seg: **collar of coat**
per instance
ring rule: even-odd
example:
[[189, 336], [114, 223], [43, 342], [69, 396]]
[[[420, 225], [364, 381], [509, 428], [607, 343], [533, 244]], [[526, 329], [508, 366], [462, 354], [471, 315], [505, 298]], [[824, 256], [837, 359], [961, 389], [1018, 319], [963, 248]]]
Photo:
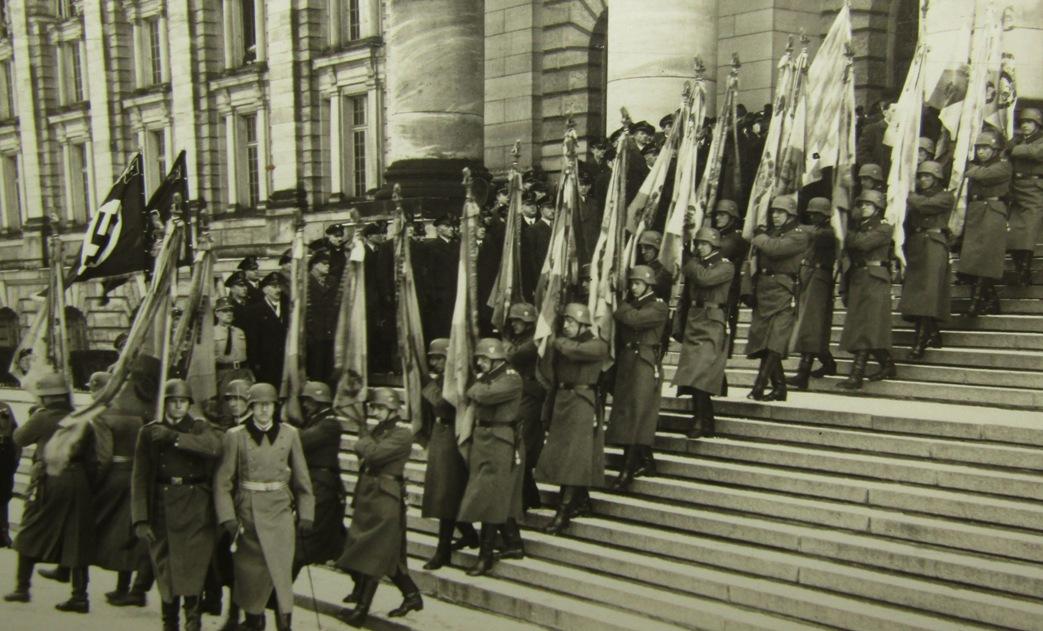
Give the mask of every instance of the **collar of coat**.
[[720, 249], [716, 249], [711, 252], [711, 254], [705, 258], [700, 259], [701, 263], [707, 266], [712, 266], [717, 264], [721, 261], [722, 257]]
[[378, 423], [371, 433], [375, 438], [379, 438], [393, 429], [401, 419], [397, 414], [395, 414], [387, 419]]
[[246, 429], [250, 436], [258, 446], [262, 445], [263, 438], [267, 436], [269, 440], [269, 444], [273, 444], [278, 436], [280, 428], [280, 423], [278, 419], [274, 419], [271, 427], [266, 432], [258, 428], [253, 417], [251, 417], [250, 421], [245, 425]]
[[639, 297], [633, 298], [632, 305], [635, 307], [640, 307], [644, 305], [649, 302], [653, 302], [657, 295], [649, 288], [646, 293]]
[[326, 406], [317, 411], [308, 418], [305, 424], [305, 427], [309, 427], [323, 420], [328, 417], [335, 416], [331, 406], [327, 404]]
[[482, 375], [481, 381], [486, 382], [490, 382], [503, 373], [509, 368], [509, 364], [505, 361], [501, 361], [503, 362]]
[[194, 419], [189, 415], [187, 414], [174, 424], [168, 416], [164, 416], [164, 424], [179, 432], [186, 433], [191, 433], [194, 426]]

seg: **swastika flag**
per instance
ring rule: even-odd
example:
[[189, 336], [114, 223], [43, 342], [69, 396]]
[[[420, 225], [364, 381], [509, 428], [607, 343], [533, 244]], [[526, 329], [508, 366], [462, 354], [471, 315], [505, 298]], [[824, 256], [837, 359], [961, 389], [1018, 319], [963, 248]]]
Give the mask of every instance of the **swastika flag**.
[[103, 203], [93, 214], [86, 229], [72, 282], [122, 275], [145, 269], [148, 261], [145, 243], [145, 198], [142, 157], [137, 153], [114, 183]]

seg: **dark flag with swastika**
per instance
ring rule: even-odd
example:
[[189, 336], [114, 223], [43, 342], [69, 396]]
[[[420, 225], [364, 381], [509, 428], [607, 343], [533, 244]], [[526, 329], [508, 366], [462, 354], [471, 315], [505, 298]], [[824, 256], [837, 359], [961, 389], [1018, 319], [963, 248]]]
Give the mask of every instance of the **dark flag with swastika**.
[[80, 253], [73, 271], [71, 282], [122, 275], [146, 269], [149, 259], [145, 246], [145, 197], [142, 158], [138, 153], [117, 179], [102, 204], [93, 214], [84, 235]]
[[[145, 248], [150, 256], [148, 267], [151, 268], [152, 249], [162, 240], [162, 228], [170, 218], [175, 206], [175, 195], [180, 195], [182, 204], [188, 201], [188, 186], [185, 151], [181, 151], [175, 160], [169, 172], [150, 197], [144, 209], [147, 219], [145, 226]], [[192, 265], [192, 238], [183, 239], [183, 248], [178, 260], [180, 265]], [[186, 234], [192, 235], [191, 219], [187, 213], [181, 213], [186, 223]], [[159, 224], [155, 223], [152, 217], [159, 218]]]

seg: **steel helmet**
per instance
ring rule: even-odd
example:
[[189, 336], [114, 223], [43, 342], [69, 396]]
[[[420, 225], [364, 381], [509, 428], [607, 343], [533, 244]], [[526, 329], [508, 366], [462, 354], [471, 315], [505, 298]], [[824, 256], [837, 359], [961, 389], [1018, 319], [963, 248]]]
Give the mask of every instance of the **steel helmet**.
[[787, 195], [780, 195], [773, 198], [769, 207], [773, 210], [783, 210], [792, 215], [797, 215], [797, 204], [794, 197]]
[[999, 139], [995, 133], [989, 130], [982, 130], [977, 136], [975, 142], [975, 146], [989, 146], [993, 148], [999, 148], [1000, 144]]
[[516, 319], [528, 323], [534, 323], [537, 318], [537, 314], [535, 306], [529, 303], [516, 303], [511, 305], [508, 314], [508, 319]]
[[278, 400], [278, 393], [273, 385], [266, 383], [256, 383], [249, 388], [248, 395], [248, 403], [252, 405], [256, 403], [276, 403]]
[[659, 249], [661, 246], [662, 235], [658, 232], [653, 230], [647, 230], [642, 232], [638, 240], [638, 245], [650, 246]]
[[591, 267], [589, 263], [585, 263], [580, 266], [579, 277], [580, 280], [591, 280]]
[[943, 178], [943, 168], [938, 162], [926, 160], [920, 164], [917, 170], [917, 175], [926, 173], [932, 175], [940, 182]]
[[694, 241], [707, 243], [716, 248], [720, 248], [720, 236], [718, 231], [712, 227], [704, 226], [697, 231], [694, 238]]
[[571, 318], [580, 324], [587, 325], [591, 325], [592, 322], [589, 310], [587, 306], [580, 303], [570, 303], [566, 305], [563, 313], [563, 317]]
[[632, 267], [629, 273], [628, 280], [639, 280], [650, 286], [654, 284], [656, 279], [655, 271], [650, 267], [646, 265], [637, 265]]
[[368, 402], [369, 406], [377, 406], [386, 408], [393, 411], [398, 411], [401, 406], [401, 399], [397, 391], [393, 389], [384, 387], [374, 389]]
[[857, 199], [858, 202], [868, 202], [874, 204], [879, 209], [884, 209], [886, 204], [884, 195], [881, 191], [871, 190], [866, 190]]
[[234, 310], [234, 305], [230, 298], [225, 297], [221, 297], [216, 301], [214, 309], [215, 313], [220, 311], [227, 310]]
[[739, 217], [737, 203], [730, 199], [721, 199], [716, 202], [713, 213], [723, 213], [735, 218]]
[[505, 359], [506, 357], [501, 340], [494, 338], [482, 338], [477, 343], [474, 352], [474, 357], [485, 357], [489, 359]]
[[304, 384], [301, 391], [300, 396], [321, 403], [332, 403], [332, 397], [330, 389], [328, 385], [324, 383], [316, 381], [309, 381]]
[[822, 197], [816, 197], [811, 199], [810, 199], [806, 210], [809, 213], [814, 213], [824, 215], [830, 215], [832, 210], [831, 206], [831, 202], [828, 198]]
[[1043, 126], [1043, 115], [1038, 108], [1030, 107], [1026, 107], [1019, 112], [1017, 119], [1019, 123], [1026, 121], [1034, 121], [1038, 126]]
[[88, 390], [91, 392], [95, 392], [99, 391], [105, 387], [111, 379], [112, 375], [111, 373], [104, 371], [97, 371], [90, 375], [88, 383]]
[[34, 385], [33, 391], [36, 396], [48, 396], [69, 395], [69, 388], [63, 375], [59, 373], [49, 373], [42, 376]]
[[925, 137], [920, 137], [918, 141], [918, 149], [926, 151], [929, 155], [933, 155], [936, 149], [935, 143], [932, 139]]
[[869, 163], [861, 166], [858, 173], [858, 178], [867, 177], [873, 179], [879, 182], [883, 182], [884, 180], [882, 168], [876, 164]]
[[164, 396], [166, 399], [179, 398], [184, 398], [192, 402], [194, 401], [190, 387], [183, 379], [170, 379], [166, 382], [164, 390]]
[[227, 383], [222, 394], [224, 398], [239, 398], [245, 400], [249, 400], [249, 391], [252, 384], [248, 381], [244, 379], [234, 379]]
[[447, 356], [449, 345], [449, 338], [434, 338], [429, 344], [427, 354], [430, 356]]

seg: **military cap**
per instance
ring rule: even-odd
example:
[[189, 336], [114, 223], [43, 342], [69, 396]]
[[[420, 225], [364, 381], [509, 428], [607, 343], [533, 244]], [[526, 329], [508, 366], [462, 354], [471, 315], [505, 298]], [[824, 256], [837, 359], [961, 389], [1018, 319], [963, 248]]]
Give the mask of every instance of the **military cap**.
[[320, 263], [329, 263], [330, 259], [329, 254], [325, 249], [320, 249], [312, 255], [309, 261], [309, 267], [313, 266]]
[[580, 184], [584, 184], [588, 185], [593, 183], [594, 178], [592, 174], [586, 169], [580, 169], [577, 175], [577, 178]]
[[381, 222], [372, 222], [364, 225], [361, 231], [363, 236], [373, 236], [382, 234], [386, 232], [386, 226]]
[[674, 122], [675, 118], [673, 113], [664, 116], [660, 119], [659, 124], [660, 128], [664, 129], [668, 126], [672, 126]]
[[32, 391], [36, 396], [57, 396], [69, 394], [69, 388], [64, 376], [56, 372], [46, 374], [39, 378], [33, 386]]
[[873, 190], [862, 191], [862, 193], [857, 200], [859, 203], [864, 202], [872, 203], [879, 209], [884, 209], [886, 204], [884, 195], [881, 191]]
[[224, 281], [224, 285], [227, 289], [237, 285], [242, 286], [248, 286], [248, 282], [243, 271], [238, 271], [233, 273]]
[[446, 338], [434, 338], [429, 344], [427, 354], [437, 356], [447, 356], [450, 339]]
[[506, 359], [506, 355], [501, 340], [494, 338], [483, 338], [477, 342], [474, 352], [474, 357], [484, 357], [490, 359]]
[[245, 400], [249, 400], [249, 391], [252, 385], [247, 379], [235, 379], [230, 381], [226, 384], [222, 395], [225, 399], [232, 398], [239, 398]]
[[268, 274], [260, 280], [259, 286], [263, 288], [270, 285], [277, 285], [282, 286], [283, 280], [282, 275], [277, 272], [272, 271]]
[[250, 270], [248, 271], [259, 270], [259, 265], [256, 256], [251, 255], [243, 258], [238, 264], [237, 269], [245, 271]]
[[234, 305], [231, 299], [226, 297], [222, 297], [217, 299], [214, 309], [215, 312], [223, 311], [227, 311], [234, 310]]
[[925, 137], [920, 137], [918, 141], [918, 149], [926, 151], [929, 155], [933, 155], [936, 149], [935, 143], [932, 139]]
[[1033, 121], [1039, 126], [1043, 126], [1043, 113], [1041, 113], [1040, 109], [1033, 107], [1026, 107], [1020, 111], [1017, 117], [1018, 122]]
[[653, 230], [646, 230], [640, 234], [638, 241], [638, 245], [649, 246], [659, 249], [661, 246], [662, 235], [658, 232]]
[[374, 389], [368, 402], [369, 406], [376, 406], [385, 408], [396, 412], [401, 406], [401, 398], [397, 391], [391, 388], [384, 387]]
[[328, 225], [325, 229], [325, 234], [327, 235], [344, 236], [344, 229], [343, 225], [338, 223]]
[[989, 146], [993, 148], [999, 148], [1000, 144], [1000, 140], [998, 136], [993, 130], [985, 129], [978, 134], [975, 141], [975, 146]]
[[824, 215], [830, 215], [832, 211], [832, 205], [830, 199], [823, 197], [815, 197], [808, 201], [807, 212]]
[[275, 387], [267, 383], [258, 383], [251, 385], [248, 391], [248, 401], [250, 404], [259, 403], [276, 403], [278, 400], [278, 395]]
[[583, 325], [591, 325], [592, 322], [589, 310], [587, 306], [580, 303], [570, 303], [566, 305], [563, 313], [563, 317], [570, 318]]
[[181, 398], [188, 399], [191, 403], [193, 400], [192, 392], [187, 382], [182, 379], [168, 379], [164, 388], [164, 396], [166, 399]]
[[858, 178], [867, 177], [873, 179], [879, 182], [883, 182], [884, 178], [882, 169], [878, 164], [863, 164], [858, 173]]
[[651, 124], [643, 120], [638, 122], [631, 125], [630, 131], [633, 135], [639, 132], [645, 132], [650, 135], [654, 136], [656, 132], [655, 128]]
[[292, 260], [292, 248], [287, 248], [280, 256], [278, 263], [281, 266], [291, 262]]
[[88, 390], [92, 393], [97, 392], [104, 388], [111, 379], [112, 375], [111, 373], [104, 371], [96, 371], [91, 374], [88, 381]]
[[455, 225], [456, 221], [454, 216], [449, 213], [445, 213], [435, 218], [433, 222], [432, 222], [434, 226], [451, 226]]
[[775, 197], [771, 200], [770, 209], [773, 210], [782, 210], [792, 215], [797, 215], [797, 203], [793, 196], [787, 195], [780, 195]]
[[515, 319], [528, 323], [536, 322], [537, 314], [535, 306], [529, 303], [521, 303], [516, 303], [511, 305], [508, 312], [508, 320]]
[[161, 362], [156, 356], [142, 354], [135, 357], [130, 369], [130, 378], [134, 384], [135, 392], [141, 399], [150, 402], [154, 402], [158, 393], [161, 370]]
[[694, 238], [694, 241], [707, 243], [716, 248], [720, 248], [720, 233], [715, 229], [708, 226], [704, 226], [697, 231]]
[[926, 160], [920, 164], [917, 170], [917, 175], [924, 174], [928, 174], [934, 176], [939, 182], [944, 178], [942, 165], [935, 161]]
[[654, 285], [656, 278], [655, 271], [650, 267], [646, 265], [636, 265], [631, 268], [628, 276], [628, 280], [638, 280], [643, 282], [647, 285]]
[[332, 403], [332, 397], [330, 389], [327, 384], [317, 381], [308, 381], [303, 386], [299, 397], [307, 398], [320, 403]]
[[737, 219], [739, 216], [738, 208], [736, 202], [730, 199], [721, 199], [716, 202], [713, 213], [723, 213]]

